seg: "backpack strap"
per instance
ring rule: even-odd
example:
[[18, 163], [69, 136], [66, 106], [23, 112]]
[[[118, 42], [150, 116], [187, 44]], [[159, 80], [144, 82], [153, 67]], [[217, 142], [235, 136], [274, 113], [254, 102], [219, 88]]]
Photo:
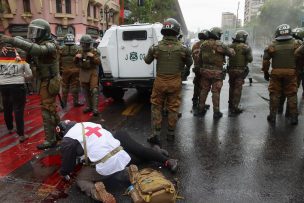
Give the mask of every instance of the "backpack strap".
[[85, 165], [89, 165], [89, 162], [87, 154], [86, 140], [85, 133], [84, 124], [82, 123], [81, 122], [82, 128], [83, 141], [84, 149], [85, 163]]
[[104, 163], [110, 158], [116, 154], [120, 151], [123, 150], [123, 147], [119, 146], [117, 147], [104, 156], [104, 157], [97, 161], [92, 163], [91, 165], [96, 165], [100, 163]]

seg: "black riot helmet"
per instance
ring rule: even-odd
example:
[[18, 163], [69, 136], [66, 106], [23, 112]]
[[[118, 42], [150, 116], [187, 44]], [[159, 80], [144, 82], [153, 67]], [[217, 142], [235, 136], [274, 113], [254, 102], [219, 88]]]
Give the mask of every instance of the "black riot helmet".
[[178, 36], [180, 34], [180, 30], [181, 26], [180, 26], [179, 22], [172, 18], [169, 18], [164, 21], [163, 26], [161, 30], [161, 34], [165, 36]]
[[292, 36], [296, 39], [303, 41], [304, 37], [304, 29], [302, 28], [294, 28], [292, 31]]
[[241, 42], [245, 43], [247, 39], [248, 35], [248, 33], [244, 30], [238, 30], [235, 34], [234, 38], [233, 36], [232, 38], [234, 42]]
[[214, 27], [210, 29], [209, 37], [213, 39], [220, 40], [221, 36], [223, 33], [221, 29], [222, 28], [216, 27]]
[[31, 22], [28, 27], [28, 29], [27, 38], [34, 42], [38, 43], [44, 40], [52, 39], [51, 38], [50, 24], [45, 20], [43, 19], [36, 19], [32, 21]]
[[86, 35], [83, 35], [80, 39], [80, 46], [82, 47], [83, 51], [90, 51], [91, 47], [92, 47], [93, 41], [90, 35], [84, 34]]
[[62, 139], [65, 135], [77, 122], [68, 120], [63, 120], [65, 121], [60, 121], [56, 127], [55, 129], [56, 133], [58, 139]]
[[75, 36], [72, 34], [67, 34], [65, 35], [63, 40], [65, 45], [74, 45], [75, 43]]
[[282, 41], [292, 39], [291, 27], [287, 24], [281, 24], [283, 25], [279, 25], [276, 29], [275, 34], [275, 39], [278, 41]]
[[198, 38], [201, 40], [207, 40], [209, 37], [209, 30], [204, 29], [203, 31], [202, 29], [202, 31], [198, 33]]

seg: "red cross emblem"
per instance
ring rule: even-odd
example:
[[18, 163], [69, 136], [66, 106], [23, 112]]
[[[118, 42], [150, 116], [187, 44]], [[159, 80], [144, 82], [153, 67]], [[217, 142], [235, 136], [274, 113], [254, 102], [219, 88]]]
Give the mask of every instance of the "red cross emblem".
[[90, 135], [95, 134], [98, 138], [102, 136], [102, 134], [98, 131], [102, 128], [98, 127], [87, 127], [84, 129], [88, 130], [85, 134], [87, 137], [92, 136]]

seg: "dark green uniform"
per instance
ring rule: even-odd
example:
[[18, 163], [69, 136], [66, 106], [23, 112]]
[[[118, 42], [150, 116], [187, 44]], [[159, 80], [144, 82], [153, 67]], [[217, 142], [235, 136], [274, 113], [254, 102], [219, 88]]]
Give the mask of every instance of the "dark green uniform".
[[62, 100], [66, 107], [69, 90], [70, 88], [72, 93], [73, 99], [73, 103], [75, 107], [80, 105], [78, 101], [79, 88], [80, 84], [79, 79], [79, 67], [76, 67], [73, 60], [79, 48], [77, 45], [65, 45], [60, 48], [60, 67], [62, 75]]
[[[60, 87], [60, 82], [58, 56], [58, 47], [54, 41], [50, 37], [50, 32], [49, 35], [45, 34], [41, 39], [40, 37], [39, 43], [33, 43], [23, 40], [19, 38], [13, 38], [2, 36], [2, 40], [13, 45], [14, 46], [22, 49], [32, 56], [37, 66], [37, 76], [40, 80], [40, 88], [39, 92], [41, 99], [41, 106], [45, 136], [45, 142], [42, 144], [37, 146], [38, 149], [43, 149], [55, 146], [57, 142], [56, 137], [55, 131], [55, 127], [59, 121], [59, 117], [57, 113], [56, 104], [56, 97], [59, 93]], [[49, 26], [47, 22], [41, 19], [37, 19], [30, 23], [34, 25], [34, 22], [38, 22], [37, 24], [47, 25]], [[31, 25], [28, 27], [31, 28]]]
[[244, 80], [247, 75], [249, 71], [247, 65], [253, 60], [251, 47], [245, 43], [241, 42], [234, 42], [228, 46], [234, 50], [236, 54], [233, 56], [229, 57], [228, 73], [229, 75], [229, 109], [232, 114], [234, 113], [238, 113], [242, 110], [239, 109], [239, 104], [241, 97], [242, 89], [243, 83], [244, 85]]
[[155, 46], [151, 46], [145, 59], [145, 63], [150, 64], [155, 58], [157, 61], [156, 69], [157, 75], [153, 87], [151, 98], [152, 107], [151, 108], [152, 129], [153, 133], [152, 136], [159, 136], [160, 134], [162, 118], [162, 111], [165, 100], [168, 111], [168, 135], [174, 135], [174, 132], [178, 118], [178, 112], [181, 101], [180, 97], [181, 87], [181, 73], [185, 66], [190, 67], [193, 62], [191, 56], [191, 51], [187, 47], [183, 46], [181, 42], [179, 42], [176, 36], [164, 36], [163, 40], [158, 43], [160, 44]]
[[272, 62], [272, 68], [269, 86], [268, 88], [269, 92], [270, 100], [270, 113], [267, 119], [272, 122], [275, 122], [276, 115], [278, 108], [280, 97], [282, 93], [287, 97], [287, 107], [289, 111], [290, 115], [294, 120], [294, 124], [297, 124], [297, 118], [298, 114], [297, 105], [297, 81], [296, 58], [294, 52], [300, 45], [297, 40], [289, 39], [290, 40], [278, 41], [274, 41], [265, 49], [263, 59], [263, 66], [262, 70], [267, 76], [270, 66], [270, 59]]
[[212, 39], [208, 39], [202, 43], [200, 50], [199, 61], [199, 66], [201, 67], [200, 71], [201, 75], [201, 86], [200, 101], [199, 108], [202, 114], [204, 114], [206, 110], [205, 107], [205, 103], [209, 92], [211, 89], [212, 95], [213, 109], [215, 118], [221, 117], [220, 106], [219, 108], [220, 100], [220, 94], [223, 83], [223, 66], [225, 62], [225, 56], [230, 56], [234, 55], [234, 51], [224, 44], [219, 40]]
[[193, 80], [194, 88], [193, 96], [192, 100], [193, 102], [193, 106], [196, 107], [198, 105], [200, 92], [201, 91], [200, 84], [201, 77], [200, 76], [199, 58], [200, 47], [204, 40], [200, 40], [193, 45], [192, 50], [192, 55], [194, 62], [194, 66], [193, 71], [195, 74], [195, 76]]
[[[79, 78], [83, 89], [84, 93], [86, 99], [87, 107], [84, 111], [84, 113], [90, 112], [93, 111], [94, 115], [97, 116], [98, 114], [98, 99], [99, 95], [98, 86], [99, 88], [98, 79], [98, 69], [101, 62], [100, 59], [100, 54], [98, 50], [94, 48], [90, 48], [84, 51], [81, 47], [76, 53], [76, 56], [74, 57], [74, 62], [76, 66], [80, 68]], [[92, 57], [88, 57], [88, 53], [92, 53], [93, 55]], [[77, 54], [81, 54], [81, 58], [76, 57], [78, 55]]]

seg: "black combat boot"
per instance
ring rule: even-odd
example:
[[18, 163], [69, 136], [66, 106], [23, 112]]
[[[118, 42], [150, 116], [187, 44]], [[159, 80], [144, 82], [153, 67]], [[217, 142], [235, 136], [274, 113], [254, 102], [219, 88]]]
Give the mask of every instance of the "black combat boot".
[[267, 117], [268, 122], [272, 123], [270, 124], [275, 124], [276, 120], [276, 115], [274, 114], [269, 114]]
[[290, 120], [291, 125], [297, 125], [298, 123], [298, 116], [292, 116], [291, 115]]
[[147, 139], [147, 140], [150, 144], [159, 145], [160, 145], [160, 142], [159, 135], [152, 135], [152, 136]]
[[165, 163], [165, 167], [169, 168], [171, 171], [171, 172], [175, 173], [177, 171], [178, 167], [178, 160], [176, 159], [168, 159]]
[[152, 148], [159, 153], [167, 157], [169, 157], [169, 154], [167, 150], [160, 148], [160, 146], [158, 145], [153, 145], [153, 147]]
[[223, 115], [223, 113], [219, 111], [215, 112], [214, 111], [213, 117], [214, 119], [218, 119], [222, 117]]
[[168, 129], [167, 132], [167, 140], [169, 141], [173, 141], [175, 138], [175, 134], [174, 129]]

